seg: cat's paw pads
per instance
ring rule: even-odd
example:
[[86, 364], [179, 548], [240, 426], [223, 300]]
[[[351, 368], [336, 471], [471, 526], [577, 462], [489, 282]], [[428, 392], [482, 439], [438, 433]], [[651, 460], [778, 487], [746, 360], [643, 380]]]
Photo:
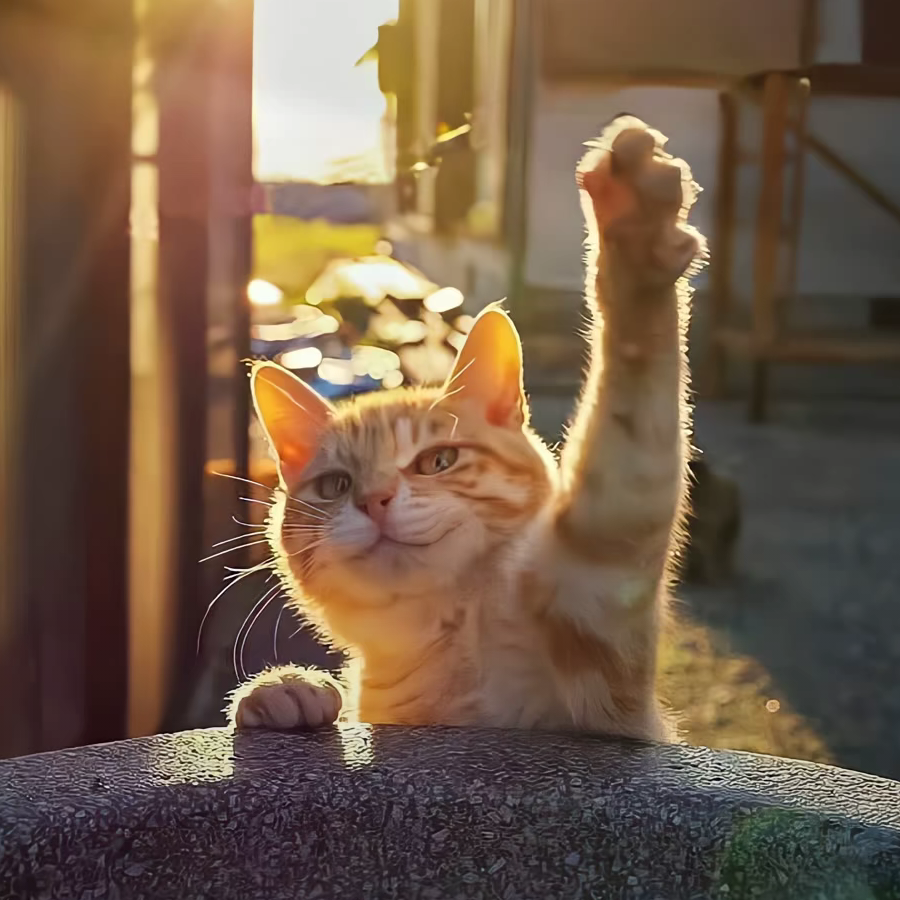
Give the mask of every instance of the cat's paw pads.
[[698, 234], [686, 226], [687, 212], [695, 197], [696, 189], [686, 164], [664, 152], [665, 137], [634, 117], [622, 117], [612, 124], [577, 168], [577, 185], [589, 196], [597, 231], [607, 248], [614, 246], [634, 269], [655, 282], [675, 283], [703, 253], [702, 242]]
[[342, 707], [342, 698], [339, 690], [328, 679], [313, 679], [302, 673], [280, 673], [267, 673], [240, 687], [233, 696], [228, 717], [238, 730], [266, 729], [279, 731], [301, 729], [309, 730], [328, 726], [337, 721]]

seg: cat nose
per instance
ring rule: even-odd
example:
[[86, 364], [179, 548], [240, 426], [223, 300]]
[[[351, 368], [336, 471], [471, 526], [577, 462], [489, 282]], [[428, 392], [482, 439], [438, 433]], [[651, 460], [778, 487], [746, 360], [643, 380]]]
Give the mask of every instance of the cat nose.
[[384, 524], [389, 505], [396, 492], [393, 488], [385, 488], [367, 493], [362, 499], [360, 506], [369, 516], [374, 522], [380, 526]]

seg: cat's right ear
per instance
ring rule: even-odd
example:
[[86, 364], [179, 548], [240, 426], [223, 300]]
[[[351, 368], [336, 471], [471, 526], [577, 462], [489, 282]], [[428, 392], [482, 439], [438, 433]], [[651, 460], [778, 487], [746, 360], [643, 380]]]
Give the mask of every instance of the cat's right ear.
[[334, 413], [333, 407], [304, 382], [282, 367], [270, 362], [263, 362], [255, 365], [251, 373], [251, 391], [255, 408], [270, 444], [276, 454], [283, 480], [289, 480], [300, 474], [314, 456], [324, 429]]
[[523, 389], [522, 349], [518, 334], [509, 316], [493, 304], [481, 312], [476, 319], [457, 358], [453, 371], [444, 388], [446, 397], [454, 397], [453, 401], [479, 409], [490, 424], [504, 427], [521, 428], [527, 419], [527, 406]]

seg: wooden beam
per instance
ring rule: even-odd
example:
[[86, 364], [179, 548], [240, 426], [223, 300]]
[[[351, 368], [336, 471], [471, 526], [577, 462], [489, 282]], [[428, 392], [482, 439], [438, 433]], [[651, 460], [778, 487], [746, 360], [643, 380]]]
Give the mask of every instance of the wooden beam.
[[874, 204], [900, 224], [900, 206], [891, 199], [864, 175], [821, 140], [810, 134], [803, 132], [796, 122], [791, 121], [788, 126], [797, 132], [800, 140], [806, 148], [827, 165], [840, 174], [870, 200]]
[[[814, 95], [819, 96], [894, 97], [900, 96], [900, 68], [881, 66], [837, 64], [819, 64], [796, 70], [789, 73], [798, 78], [804, 77], [810, 80]], [[766, 76], [761, 74], [742, 82], [745, 86], [760, 89]]]
[[[900, 223], [900, 205], [895, 202], [856, 168], [821, 139], [806, 130], [804, 121], [792, 116], [787, 119], [787, 127], [796, 135], [806, 150], [814, 154], [824, 163], [846, 179], [872, 202], [896, 221]], [[739, 94], [757, 104], [761, 99], [759, 91], [745, 87]]]
[[797, 110], [794, 118], [789, 122], [793, 135], [795, 146], [791, 155], [792, 167], [789, 202], [788, 221], [784, 234], [787, 241], [787, 258], [782, 279], [779, 288], [780, 297], [791, 298], [796, 292], [797, 268], [804, 213], [806, 145], [805, 140], [809, 106], [809, 82], [805, 79], [801, 79], [793, 85], [792, 99]]
[[[761, 179], [756, 219], [753, 299], [753, 328], [756, 341], [762, 344], [774, 342], [778, 326], [776, 304], [779, 254], [783, 209], [785, 150], [785, 138], [789, 113], [791, 76], [773, 72], [766, 79], [763, 96], [763, 125]], [[766, 385], [765, 362], [761, 359], [756, 363], [751, 396], [750, 415], [752, 420], [760, 421], [765, 417]]]
[[806, 364], [855, 364], [900, 363], [900, 338], [874, 339], [864, 334], [836, 337], [825, 334], [794, 334], [779, 338], [774, 342], [759, 342], [750, 330], [725, 327], [713, 335], [713, 340], [731, 352], [751, 360], [764, 360], [772, 362]]
[[127, 532], [130, 399], [129, 232], [132, 83], [132, 5], [111, 0], [87, 0], [73, 4], [0, 4], [0, 57], [3, 83], [13, 94], [16, 111], [11, 144], [0, 149], [6, 164], [14, 163], [0, 187], [12, 231], [1, 237], [9, 257], [0, 278], [16, 277], [3, 312], [4, 391], [15, 391], [14, 403], [4, 413], [7, 462], [14, 467], [12, 493], [2, 498], [15, 525], [15, 543], [4, 551], [15, 556], [15, 570], [2, 604], [15, 614], [1, 617], [0, 650], [11, 644], [28, 657], [27, 665], [10, 672], [0, 664], [0, 675], [11, 688], [0, 702], [0, 752], [33, 752], [124, 738], [127, 695]]
[[[726, 325], [731, 311], [733, 259], [734, 255], [737, 171], [739, 163], [738, 130], [738, 112], [736, 98], [730, 93], [724, 92], [719, 95], [719, 142], [714, 221], [710, 259], [710, 310], [711, 328], [715, 330]], [[719, 398], [724, 394], [727, 378], [727, 357], [722, 346], [713, 341], [709, 345], [706, 378], [708, 395]]]

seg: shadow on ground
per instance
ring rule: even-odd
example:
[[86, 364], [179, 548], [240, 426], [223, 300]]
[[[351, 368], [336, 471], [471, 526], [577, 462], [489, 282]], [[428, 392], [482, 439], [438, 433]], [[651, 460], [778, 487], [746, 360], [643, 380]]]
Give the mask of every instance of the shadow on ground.
[[900, 452], [900, 417], [895, 404], [824, 404], [780, 407], [776, 421], [761, 427], [746, 424], [739, 408], [703, 405], [697, 413], [697, 438], [713, 463], [739, 480], [743, 496], [744, 524], [737, 579], [724, 589], [682, 590], [689, 618], [710, 626], [738, 654], [750, 656], [766, 670], [779, 697], [818, 734], [836, 764], [898, 778], [900, 774], [900, 604], [900, 480], [896, 475]]

